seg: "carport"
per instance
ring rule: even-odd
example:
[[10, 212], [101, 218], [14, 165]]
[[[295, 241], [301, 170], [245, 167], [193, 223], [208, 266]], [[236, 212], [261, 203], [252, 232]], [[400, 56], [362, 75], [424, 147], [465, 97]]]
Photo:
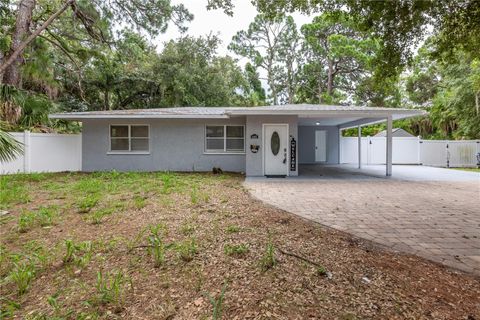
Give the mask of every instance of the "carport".
[[[320, 106], [315, 110], [307, 110], [298, 113], [298, 159], [301, 175], [301, 167], [307, 165], [336, 165], [340, 164], [340, 158], [341, 150], [340, 139], [342, 135], [342, 131], [351, 128], [357, 128], [358, 132], [358, 169], [362, 169], [362, 161], [361, 130], [362, 126], [384, 122], [387, 124], [386, 133], [385, 176], [392, 176], [392, 152], [393, 148], [392, 131], [392, 121], [425, 114], [425, 112], [418, 110], [386, 108], [362, 107], [326, 106]], [[315, 171], [310, 170], [310, 174]]]

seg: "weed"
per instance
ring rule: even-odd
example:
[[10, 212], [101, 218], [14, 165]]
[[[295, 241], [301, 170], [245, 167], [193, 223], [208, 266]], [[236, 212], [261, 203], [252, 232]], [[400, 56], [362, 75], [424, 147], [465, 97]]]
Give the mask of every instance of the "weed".
[[198, 192], [198, 188], [195, 186], [193, 186], [191, 191], [190, 193], [191, 203], [193, 204], [197, 204], [198, 202], [199, 195]]
[[72, 264], [80, 268], [84, 267], [90, 262], [92, 254], [92, 246], [90, 241], [81, 242], [77, 244], [72, 240], [69, 239], [65, 241], [65, 245], [66, 251], [62, 261], [66, 264]]
[[227, 227], [226, 230], [227, 233], [238, 233], [240, 231], [240, 227], [233, 225], [231, 225]]
[[195, 241], [196, 240], [192, 238], [184, 240], [176, 245], [176, 250], [180, 259], [186, 262], [193, 260], [194, 256], [197, 252], [197, 246]]
[[222, 319], [224, 301], [225, 295], [228, 285], [226, 282], [223, 286], [219, 296], [216, 298], [212, 297], [211, 295], [207, 293], [205, 294], [209, 301], [212, 306], [212, 318], [213, 320], [217, 320]]
[[96, 286], [98, 297], [98, 301], [102, 304], [108, 304], [110, 303], [118, 307], [123, 305], [125, 297], [125, 290], [128, 284], [132, 287], [131, 279], [125, 276], [123, 272], [119, 271], [115, 274], [111, 273], [107, 273], [104, 275], [100, 270], [97, 274], [97, 281]]
[[88, 212], [97, 204], [99, 200], [99, 196], [96, 194], [87, 194], [78, 204], [78, 209], [79, 213], [86, 213]]
[[170, 194], [175, 184], [175, 176], [169, 173], [166, 173], [161, 176], [162, 184], [161, 194]]
[[36, 212], [37, 217], [36, 217], [41, 227], [49, 226], [53, 225], [56, 218], [58, 214], [57, 212], [57, 208], [55, 207], [49, 206], [51, 207], [42, 207]]
[[109, 208], [106, 209], [96, 210], [89, 214], [89, 215], [88, 219], [90, 223], [96, 225], [101, 224], [104, 218], [105, 217], [112, 214], [113, 213], [113, 209]]
[[275, 248], [271, 240], [271, 237], [269, 237], [269, 240], [265, 249], [265, 251], [262, 257], [260, 262], [262, 271], [264, 272], [268, 270], [276, 265], [275, 252]]
[[166, 228], [163, 224], [158, 224], [154, 226], [150, 226], [151, 235], [149, 237], [149, 241], [150, 245], [149, 250], [150, 254], [153, 256], [154, 262], [154, 266], [158, 268], [164, 263], [165, 259], [165, 245], [162, 238]]
[[[0, 209], [8, 208], [10, 204], [26, 203], [30, 201], [30, 198], [26, 186], [22, 181], [16, 180], [12, 181], [14, 178], [7, 176], [0, 176]], [[15, 179], [18, 179], [18, 176], [15, 176]]]
[[27, 232], [29, 230], [34, 227], [36, 220], [36, 216], [35, 212], [29, 211], [25, 211], [20, 214], [18, 222], [18, 231], [21, 233]]
[[47, 267], [50, 261], [50, 256], [48, 251], [45, 247], [45, 246], [35, 240], [34, 240], [27, 242], [24, 246], [25, 251], [29, 253], [34, 259], [35, 257], [35, 265], [39, 265], [43, 268]]
[[14, 300], [10, 300], [6, 298], [2, 297], [0, 297], [0, 319], [6, 319], [13, 318], [14, 314], [15, 311], [21, 308], [21, 305], [15, 301]]
[[90, 177], [88, 177], [81, 180], [75, 185], [75, 189], [85, 194], [96, 194], [104, 190], [104, 185], [102, 181], [98, 179]]
[[17, 287], [17, 291], [18, 295], [23, 295], [27, 291], [29, 286], [31, 282], [35, 276], [35, 269], [33, 264], [29, 261], [24, 261], [20, 262], [14, 262], [14, 266], [13, 270], [9, 274], [8, 278], [15, 283]]
[[327, 274], [327, 269], [323, 266], [318, 266], [316, 270], [317, 275], [322, 276], [326, 276]]
[[143, 229], [139, 231], [135, 237], [131, 240], [127, 242], [127, 246], [128, 252], [131, 252], [141, 241], [144, 235], [147, 230], [147, 228], [143, 228]]
[[245, 254], [249, 251], [248, 247], [244, 244], [234, 245], [226, 244], [224, 247], [224, 253], [229, 256], [241, 256]]
[[[2, 245], [0, 243], [0, 278], [7, 274], [10, 270], [12, 265], [11, 262], [10, 254], [6, 248]], [[0, 318], [1, 320], [1, 316]]]
[[197, 228], [197, 226], [193, 224], [187, 223], [186, 223], [181, 226], [181, 231], [183, 235], [188, 236], [193, 234]]
[[137, 209], [141, 209], [145, 207], [146, 205], [146, 198], [142, 196], [135, 196], [134, 199], [134, 204]]

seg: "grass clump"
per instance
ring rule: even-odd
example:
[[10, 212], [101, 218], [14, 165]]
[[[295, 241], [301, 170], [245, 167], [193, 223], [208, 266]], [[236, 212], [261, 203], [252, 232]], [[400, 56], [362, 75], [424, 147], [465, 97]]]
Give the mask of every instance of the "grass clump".
[[150, 226], [150, 231], [151, 233], [148, 239], [150, 247], [149, 248], [149, 253], [153, 258], [154, 262], [154, 266], [157, 268], [163, 265], [165, 260], [165, 254], [166, 248], [163, 239], [164, 233], [166, 233], [166, 226], [162, 224], [158, 224], [154, 226]]
[[41, 207], [36, 211], [23, 211], [20, 215], [18, 221], [18, 231], [21, 233], [27, 232], [29, 230], [37, 226], [45, 227], [53, 225], [58, 215], [56, 207], [51, 206], [49, 207]]
[[263, 272], [264, 272], [272, 268], [276, 265], [275, 250], [275, 248], [272, 241], [270, 236], [263, 255], [260, 262], [261, 268]]
[[64, 264], [69, 265], [74, 265], [80, 268], [84, 268], [90, 261], [92, 256], [92, 245], [90, 241], [88, 241], [77, 243], [70, 239], [65, 240], [65, 254], [63, 258]]
[[234, 225], [230, 225], [226, 228], [226, 232], [229, 233], [236, 233], [240, 232], [240, 227]]
[[190, 223], [184, 223], [181, 227], [181, 233], [186, 236], [189, 236], [193, 234], [197, 228], [198, 227], [194, 224]]
[[248, 246], [244, 244], [240, 244], [236, 245], [226, 244], [224, 247], [224, 253], [229, 256], [242, 256], [246, 254], [249, 250]]
[[125, 300], [126, 290], [128, 286], [133, 287], [132, 284], [131, 279], [125, 275], [121, 270], [115, 273], [110, 273], [108, 272], [104, 274], [100, 270], [97, 274], [96, 291], [97, 289], [97, 302], [101, 304], [112, 304], [117, 307], [121, 307], [124, 303]]
[[135, 196], [133, 200], [134, 200], [134, 205], [136, 209], [141, 209], [145, 207], [146, 205], [146, 198], [142, 196]]
[[21, 234], [22, 233], [26, 232], [34, 227], [36, 222], [36, 216], [35, 212], [31, 211], [25, 211], [20, 214], [18, 221], [18, 230]]
[[114, 210], [111, 208], [108, 208], [104, 209], [96, 210], [90, 213], [88, 217], [88, 221], [92, 224], [97, 225], [102, 223], [105, 217], [106, 217], [112, 214]]
[[87, 194], [84, 198], [79, 201], [77, 205], [78, 207], [78, 212], [81, 213], [87, 213], [98, 203], [100, 198], [99, 195], [95, 194]]
[[20, 262], [14, 262], [14, 267], [11, 271], [8, 277], [15, 284], [17, 288], [17, 294], [22, 295], [27, 292], [28, 288], [29, 288], [30, 284], [35, 277], [35, 267], [32, 262], [28, 261], [22, 261]]
[[222, 319], [224, 302], [225, 295], [228, 285], [226, 282], [223, 286], [221, 291], [218, 297], [216, 297], [216, 298], [211, 295], [207, 293], [205, 295], [208, 299], [212, 307], [212, 318], [213, 320], [217, 320]]
[[176, 245], [176, 250], [180, 259], [186, 262], [192, 261], [194, 257], [197, 252], [197, 247], [196, 242], [194, 238], [190, 238], [181, 242]]
[[16, 176], [15, 177], [5, 176], [0, 176], [0, 209], [6, 209], [13, 204], [26, 203], [30, 201], [30, 197], [25, 184]]

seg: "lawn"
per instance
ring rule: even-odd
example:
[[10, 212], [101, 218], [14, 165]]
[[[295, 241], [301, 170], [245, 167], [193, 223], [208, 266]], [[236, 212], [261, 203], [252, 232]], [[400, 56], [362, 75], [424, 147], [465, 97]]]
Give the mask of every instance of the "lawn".
[[1, 318], [36, 319], [221, 319], [406, 319], [480, 319], [480, 281], [471, 276], [452, 271], [417, 257], [388, 252], [369, 243], [321, 226], [263, 204], [251, 197], [242, 185], [243, 177], [238, 175], [150, 173], [111, 173], [85, 174], [37, 174], [0, 176], [0, 290]]
[[480, 168], [454, 168], [452, 169], [459, 170], [473, 172], [480, 172]]

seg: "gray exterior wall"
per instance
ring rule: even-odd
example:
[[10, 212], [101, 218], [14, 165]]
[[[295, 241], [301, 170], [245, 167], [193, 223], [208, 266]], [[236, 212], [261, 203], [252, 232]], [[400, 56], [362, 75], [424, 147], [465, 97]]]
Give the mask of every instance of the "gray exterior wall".
[[[296, 151], [297, 165], [295, 171], [289, 171], [289, 175], [294, 176], [298, 176], [298, 129], [297, 124], [298, 120], [297, 116], [275, 116], [273, 115], [269, 116], [246, 116], [246, 176], [263, 176], [263, 152], [264, 148], [263, 143], [263, 124], [289, 124], [289, 135], [297, 140], [297, 153]], [[260, 150], [256, 153], [254, 153], [249, 149], [252, 144], [260, 145]], [[258, 139], [251, 139], [252, 134], [258, 135]], [[289, 156], [287, 157], [290, 165], [290, 149], [288, 149]], [[289, 141], [288, 145], [290, 145]]]
[[[206, 119], [196, 120], [177, 119], [159, 120], [152, 119], [140, 120], [120, 120], [104, 119], [87, 120], [83, 122], [82, 143], [82, 171], [106, 171], [115, 169], [121, 171], [210, 171], [214, 167], [220, 167], [223, 171], [245, 172], [245, 154], [204, 154], [204, 132], [206, 124], [245, 124], [245, 117], [227, 120], [219, 119], [211, 120]], [[108, 154], [110, 144], [109, 137], [109, 124], [150, 124], [150, 154]]]
[[326, 130], [327, 140], [326, 153], [327, 151], [327, 160], [325, 164], [339, 164], [339, 130], [337, 126], [299, 126], [298, 131], [299, 140], [298, 138], [299, 164], [308, 164], [315, 163], [315, 130]]

